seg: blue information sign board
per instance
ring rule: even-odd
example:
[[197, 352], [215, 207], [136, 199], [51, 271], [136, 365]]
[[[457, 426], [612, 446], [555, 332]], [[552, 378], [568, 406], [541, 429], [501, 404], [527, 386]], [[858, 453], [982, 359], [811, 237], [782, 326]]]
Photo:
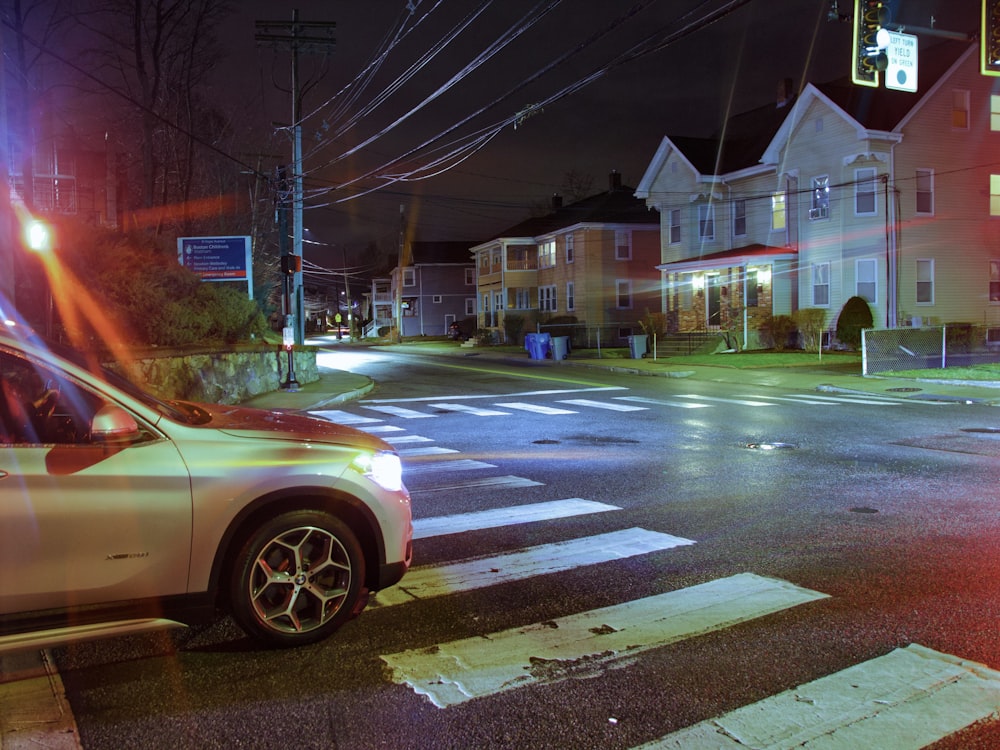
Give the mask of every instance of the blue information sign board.
[[246, 282], [249, 295], [252, 299], [252, 269], [250, 236], [218, 236], [216, 237], [182, 237], [177, 239], [178, 253], [178, 261], [185, 267], [206, 281], [222, 282], [227, 281]]

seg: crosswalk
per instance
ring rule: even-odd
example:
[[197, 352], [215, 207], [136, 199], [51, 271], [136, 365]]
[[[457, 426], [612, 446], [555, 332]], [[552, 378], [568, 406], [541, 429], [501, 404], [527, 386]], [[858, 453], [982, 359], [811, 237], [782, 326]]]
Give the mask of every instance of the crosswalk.
[[[548, 416], [576, 415], [585, 412], [637, 412], [660, 408], [685, 410], [704, 409], [725, 405], [764, 409], [792, 405], [816, 407], [835, 407], [841, 405], [859, 405], [883, 407], [897, 407], [913, 400], [863, 394], [822, 395], [810, 393], [768, 394], [737, 394], [726, 398], [696, 394], [677, 394], [661, 398], [603, 393], [601, 398], [562, 398], [569, 392], [540, 392], [517, 394], [519, 400], [510, 400], [500, 396], [460, 397], [450, 396], [447, 400], [427, 399], [404, 399], [392, 402], [359, 401], [350, 410], [319, 410], [311, 413], [341, 424], [356, 426], [373, 425], [390, 418], [406, 420], [435, 418], [455, 414], [486, 418], [494, 418], [526, 413]], [[527, 396], [546, 396], [548, 401], [523, 400]], [[940, 406], [946, 402], [920, 402]]]
[[[580, 678], [597, 677], [611, 669], [626, 669], [649, 651], [707, 634], [807, 607], [832, 598], [827, 593], [806, 588], [790, 581], [746, 571], [647, 596], [502, 630], [380, 654], [391, 679], [440, 710]], [[651, 737], [633, 750], [778, 748], [807, 747], [842, 749], [861, 747], [921, 748], [995, 714], [1000, 703], [1000, 671], [916, 644], [912, 644], [660, 737]], [[509, 527], [542, 528], [568, 518], [599, 515], [615, 530], [413, 568], [399, 584], [376, 595], [371, 605], [374, 609], [395, 608], [593, 566], [610, 565], [642, 556], [691, 554], [701, 544], [695, 539], [621, 523], [621, 506], [574, 497], [495, 506], [449, 515], [418, 517], [414, 522], [415, 542]], [[421, 446], [401, 451], [408, 476], [415, 477], [414, 502], [434, 493], [530, 487], [543, 496], [545, 485], [532, 479], [494, 473], [496, 464], [454, 457], [461, 452], [439, 446], [435, 453], [404, 430], [382, 431], [385, 426], [374, 419], [361, 427], [390, 436], [396, 444]], [[441, 461], [410, 462], [410, 457], [440, 455]], [[626, 396], [623, 406], [645, 403]], [[741, 639], [752, 638], [752, 630], [740, 630]]]

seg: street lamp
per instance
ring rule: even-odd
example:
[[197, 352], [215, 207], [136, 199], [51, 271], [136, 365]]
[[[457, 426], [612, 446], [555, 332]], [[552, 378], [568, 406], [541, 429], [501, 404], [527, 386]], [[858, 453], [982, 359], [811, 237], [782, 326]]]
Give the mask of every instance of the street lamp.
[[[54, 231], [49, 223], [37, 218], [29, 218], [25, 223], [22, 230], [24, 243], [28, 250], [40, 255], [47, 255], [53, 251], [55, 244]], [[45, 332], [46, 338], [51, 338], [53, 333], [54, 303], [52, 291], [52, 281], [51, 274], [48, 274], [46, 280], [47, 295], [45, 311]]]

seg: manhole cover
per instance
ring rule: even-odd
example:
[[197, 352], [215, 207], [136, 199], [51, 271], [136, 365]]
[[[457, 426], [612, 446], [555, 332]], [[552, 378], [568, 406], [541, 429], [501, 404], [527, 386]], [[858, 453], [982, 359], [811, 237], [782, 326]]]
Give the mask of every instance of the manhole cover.
[[891, 388], [886, 388], [887, 392], [917, 392], [922, 390], [921, 388], [913, 387], [893, 387]]
[[558, 443], [561, 441], [549, 439], [542, 439], [534, 441], [533, 440], [533, 444], [548, 445], [560, 444]]
[[854, 513], [865, 514], [876, 514], [880, 512], [876, 509], [865, 507], [853, 507], [855, 508], [850, 508], [850, 512]]
[[752, 442], [743, 445], [748, 449], [765, 451], [794, 449], [798, 446], [790, 443], [780, 442]]

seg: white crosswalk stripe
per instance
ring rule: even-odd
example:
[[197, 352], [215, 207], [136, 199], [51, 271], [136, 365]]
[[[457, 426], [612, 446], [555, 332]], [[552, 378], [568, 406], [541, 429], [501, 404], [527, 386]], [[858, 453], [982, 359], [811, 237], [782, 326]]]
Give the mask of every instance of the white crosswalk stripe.
[[447, 403], [434, 403], [428, 405], [432, 408], [446, 411], [459, 412], [481, 417], [496, 416], [510, 416], [509, 412], [506, 412], [461, 404]]
[[574, 399], [572, 400], [562, 400], [558, 402], [572, 405], [623, 412], [644, 410], [648, 410], [647, 407], [631, 406], [624, 404], [620, 404], [596, 401], [585, 399]]
[[395, 452], [402, 458], [422, 456], [441, 455], [458, 453], [459, 450], [437, 446], [426, 446], [426, 447], [402, 449]]
[[508, 488], [508, 489], [544, 486], [544, 483], [522, 477], [507, 475], [474, 479], [469, 481], [450, 484], [444, 484], [428, 487], [410, 488], [411, 494], [461, 490]]
[[376, 423], [382, 421], [381, 419], [359, 415], [349, 412], [337, 410], [315, 410], [308, 412], [312, 415], [343, 425], [356, 425]]
[[365, 405], [363, 408], [379, 412], [406, 419], [429, 418], [435, 417], [436, 415], [396, 406], [384, 405], [373, 406]]
[[383, 434], [404, 431], [404, 428], [396, 425], [379, 425], [365, 426], [358, 429], [373, 434]]
[[540, 404], [535, 404], [523, 402], [502, 402], [494, 405], [505, 408], [537, 413], [545, 415], [561, 415], [576, 414], [580, 412], [548, 406]]
[[407, 465], [404, 472], [404, 478], [414, 474], [491, 469], [497, 468], [495, 464], [469, 459], [459, 459], [455, 460], [449, 460], [425, 464], [419, 464]]
[[431, 438], [417, 435], [398, 435], [396, 436], [388, 435], [382, 438], [393, 446], [405, 444], [434, 442]]
[[804, 395], [790, 394], [780, 397], [755, 394], [756, 395], [741, 398], [762, 398], [812, 404], [854, 404], [894, 406], [902, 404], [903, 400], [888, 397], [847, 395], [843, 396], [828, 396], [813, 394]]
[[380, 657], [390, 666], [394, 682], [405, 684], [440, 708], [532, 684], [557, 682], [571, 677], [596, 676], [606, 669], [610, 663], [652, 649], [823, 598], [828, 596], [779, 580], [746, 573], [663, 594], [509, 630], [435, 645], [431, 648], [409, 650]]
[[642, 397], [632, 396], [630, 397], [613, 397], [618, 400], [656, 405], [688, 409], [709, 408], [709, 404], [689, 402], [679, 402], [657, 399]]
[[680, 398], [704, 401], [744, 405], [757, 407], [774, 406], [775, 404], [763, 401], [755, 400], [732, 398], [716, 397], [706, 396], [695, 394], [680, 394], [676, 397]]
[[507, 508], [500, 508], [468, 513], [414, 520], [414, 539], [436, 536], [543, 521], [580, 515], [619, 510], [620, 507], [577, 498], [530, 504]]
[[1000, 673], [983, 666], [913, 644], [882, 656], [679, 731], [640, 746], [641, 750], [743, 750], [751, 748], [892, 748], [896, 750], [918, 750], [979, 720], [995, 715], [1000, 702]]
[[532, 547], [515, 552], [458, 562], [440, 566], [412, 568], [398, 585], [378, 593], [376, 602], [378, 606], [396, 605], [528, 578], [572, 569], [577, 567], [611, 561], [695, 543], [691, 540], [639, 528], [625, 530]]

